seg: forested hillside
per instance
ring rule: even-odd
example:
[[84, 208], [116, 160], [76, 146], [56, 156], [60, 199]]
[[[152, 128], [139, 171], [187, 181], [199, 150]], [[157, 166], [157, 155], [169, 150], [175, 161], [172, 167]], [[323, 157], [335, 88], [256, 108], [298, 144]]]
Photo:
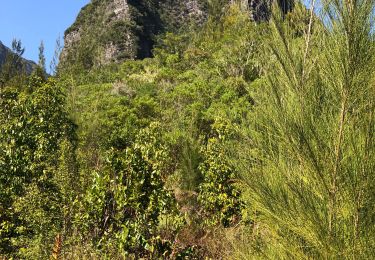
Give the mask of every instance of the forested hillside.
[[[20, 72], [1, 78], [0, 95], [0, 259], [316, 259], [371, 259], [375, 257], [375, 149], [374, 144], [375, 122], [375, 82], [374, 1], [323, 1], [316, 3], [277, 1], [271, 5], [268, 1], [261, 2], [212, 0], [201, 2], [205, 13], [197, 22], [170, 25], [146, 35], [151, 40], [150, 55], [129, 55], [103, 61], [106, 31], [99, 25], [105, 18], [87, 10], [105, 10], [107, 1], [94, 1], [82, 11], [76, 22], [66, 35], [78, 28], [81, 34], [74, 44], [66, 46], [55, 76], [46, 75], [42, 47], [38, 66], [30, 76]], [[143, 10], [150, 15], [148, 8], [159, 1], [138, 1], [137, 9], [134, 1], [123, 1], [137, 17], [150, 17], [135, 11]], [[121, 31], [126, 27], [133, 33], [146, 33], [132, 17], [129, 24], [115, 28]], [[163, 7], [154, 6], [158, 17], [166, 19]], [[142, 49], [142, 37], [135, 37], [136, 50]], [[94, 32], [90, 28], [92, 19], [100, 19]]]

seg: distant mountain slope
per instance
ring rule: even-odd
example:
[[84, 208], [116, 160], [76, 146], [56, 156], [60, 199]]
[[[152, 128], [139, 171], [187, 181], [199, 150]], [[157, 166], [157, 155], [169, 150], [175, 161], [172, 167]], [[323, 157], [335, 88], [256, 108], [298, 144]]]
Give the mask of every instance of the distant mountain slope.
[[[11, 54], [11, 49], [10, 49], [7, 47], [0, 41], [0, 70], [2, 66], [6, 61], [7, 56], [10, 52]], [[29, 74], [33, 71], [37, 64], [35, 62], [25, 59], [23, 59], [25, 67], [26, 72]]]

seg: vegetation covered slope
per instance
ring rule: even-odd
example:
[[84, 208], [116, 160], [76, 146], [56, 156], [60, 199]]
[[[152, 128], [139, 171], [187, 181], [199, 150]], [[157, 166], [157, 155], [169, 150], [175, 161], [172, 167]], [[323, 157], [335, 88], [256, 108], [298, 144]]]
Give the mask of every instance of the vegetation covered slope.
[[[159, 37], [167, 32], [175, 32], [189, 30], [202, 25], [207, 19], [209, 13], [223, 10], [230, 0], [222, 0], [209, 1], [205, 0], [190, 0], [186, 1], [178, 0], [145, 0], [141, 1], [129, 0], [93, 0], [82, 9], [73, 25], [66, 30], [64, 38], [65, 44], [61, 58], [64, 67], [78, 65], [86, 69], [115, 62], [120, 62], [130, 59], [140, 59], [152, 57], [152, 51]], [[270, 17], [272, 1], [266, 0], [242, 0], [239, 1], [244, 8], [248, 8], [248, 14], [255, 22], [267, 21]], [[290, 12], [294, 4], [294, 0], [283, 0], [281, 1], [274, 1], [284, 13]]]
[[61, 70], [54, 80], [45, 80], [42, 74], [34, 73], [23, 87], [14, 87], [9, 83], [1, 89], [0, 138], [0, 256], [27, 259], [61, 258], [66, 259], [272, 259], [372, 259], [374, 255], [374, 161], [375, 92], [374, 85], [374, 45], [372, 21], [375, 2], [325, 2], [320, 17], [307, 10], [300, 2], [291, 13], [284, 15], [276, 8], [270, 22], [255, 23], [249, 18], [247, 6], [235, 2], [222, 7], [210, 6], [208, 20], [200, 29], [175, 33], [166, 33], [158, 43], [151, 58], [85, 69], [69, 67]]

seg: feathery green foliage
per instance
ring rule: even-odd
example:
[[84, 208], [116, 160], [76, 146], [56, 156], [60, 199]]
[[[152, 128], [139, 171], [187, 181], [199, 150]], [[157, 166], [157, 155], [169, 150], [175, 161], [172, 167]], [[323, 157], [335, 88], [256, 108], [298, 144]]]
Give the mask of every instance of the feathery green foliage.
[[371, 176], [374, 171], [374, 93], [373, 76], [374, 66], [373, 17], [374, 1], [339, 1], [335, 2], [323, 1], [320, 19], [312, 13], [310, 23], [303, 38], [295, 38], [288, 25], [282, 22], [276, 12], [271, 23], [271, 37], [268, 41], [271, 62], [266, 64], [265, 71], [267, 82], [258, 92], [255, 98], [258, 102], [254, 115], [256, 120], [248, 133], [250, 142], [244, 179], [250, 191], [250, 202], [259, 212], [259, 221], [265, 225], [269, 233], [267, 238], [273, 247], [273, 251], [283, 258], [292, 258], [367, 259], [373, 256], [373, 243], [374, 239], [372, 202], [374, 182]]

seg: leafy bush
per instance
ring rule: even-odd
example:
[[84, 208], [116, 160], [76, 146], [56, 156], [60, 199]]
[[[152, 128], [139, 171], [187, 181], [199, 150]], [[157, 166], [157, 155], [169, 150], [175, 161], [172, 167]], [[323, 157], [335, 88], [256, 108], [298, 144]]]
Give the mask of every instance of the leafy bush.
[[204, 160], [199, 168], [202, 173], [204, 179], [200, 186], [198, 200], [202, 204], [207, 220], [211, 226], [220, 224], [226, 227], [237, 223], [241, 218], [241, 212], [243, 205], [240, 196], [240, 190], [235, 187], [236, 170], [228, 161], [225, 151], [225, 147], [229, 133], [227, 127], [225, 125], [221, 125], [217, 130], [217, 136], [211, 137], [208, 141], [206, 149], [203, 152], [204, 156]]
[[167, 254], [170, 249], [170, 242], [161, 239], [158, 229], [158, 225], [161, 217], [170, 214], [178, 216], [175, 200], [172, 193], [167, 190], [164, 185], [168, 171], [168, 158], [166, 150], [160, 140], [158, 124], [153, 124], [148, 128], [142, 130], [131, 147], [123, 149], [111, 149], [108, 155], [108, 165], [103, 173], [96, 174], [92, 186], [85, 198], [85, 205], [86, 209], [82, 221], [83, 225], [88, 226], [89, 232], [94, 232], [98, 246], [103, 247], [108, 243], [115, 243], [123, 255], [133, 255], [137, 257], [146, 256], [161, 256]]
[[[1, 224], [0, 229], [0, 254], [25, 258], [32, 258], [43, 255], [47, 256], [50, 249], [49, 244], [56, 234], [62, 231], [67, 203], [71, 198], [72, 192], [65, 189], [70, 185], [70, 189], [74, 188], [75, 170], [74, 152], [76, 143], [75, 128], [64, 108], [65, 98], [60, 89], [53, 81], [44, 82], [36, 76], [30, 79], [30, 85], [21, 92], [8, 88], [2, 89], [0, 100], [2, 109], [0, 115], [0, 188], [1, 192], [0, 201], [1, 208], [0, 215]], [[63, 171], [68, 168], [69, 172]]]

